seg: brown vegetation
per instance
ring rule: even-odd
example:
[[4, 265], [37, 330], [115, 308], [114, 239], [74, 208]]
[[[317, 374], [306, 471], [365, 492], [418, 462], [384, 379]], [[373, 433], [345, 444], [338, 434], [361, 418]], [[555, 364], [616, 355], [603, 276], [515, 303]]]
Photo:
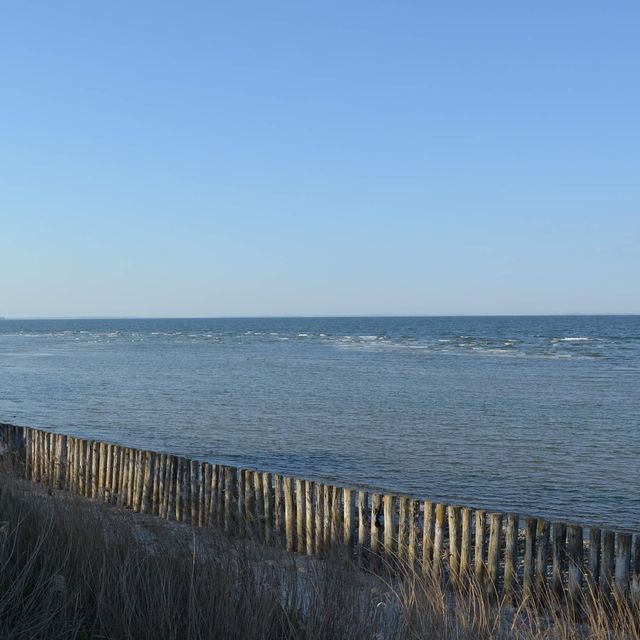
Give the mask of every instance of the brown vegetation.
[[624, 603], [611, 605], [596, 598], [577, 613], [549, 598], [545, 604], [526, 602], [517, 609], [502, 603], [490, 603], [472, 588], [460, 593], [405, 568], [375, 574], [356, 570], [346, 561], [311, 559], [245, 541], [233, 542], [216, 530], [196, 529], [58, 492], [52, 497], [43, 487], [15, 479], [5, 472], [0, 479], [0, 638], [181, 638], [268, 639], [285, 638], [334, 639], [469, 638], [640, 639], [638, 612]]

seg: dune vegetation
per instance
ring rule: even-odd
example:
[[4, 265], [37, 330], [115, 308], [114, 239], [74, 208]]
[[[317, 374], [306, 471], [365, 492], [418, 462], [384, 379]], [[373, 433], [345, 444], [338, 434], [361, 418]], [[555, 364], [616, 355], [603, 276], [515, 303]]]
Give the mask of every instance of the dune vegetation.
[[342, 558], [312, 559], [244, 540], [229, 539], [222, 532], [169, 522], [28, 483], [13, 476], [9, 468], [0, 475], [0, 638], [130, 638], [319, 639], [492, 638], [543, 639], [640, 639], [638, 608], [593, 597], [577, 612], [549, 595], [545, 602], [525, 602], [517, 608], [488, 600], [472, 587], [462, 593], [406, 567], [385, 567], [375, 572], [355, 568]]

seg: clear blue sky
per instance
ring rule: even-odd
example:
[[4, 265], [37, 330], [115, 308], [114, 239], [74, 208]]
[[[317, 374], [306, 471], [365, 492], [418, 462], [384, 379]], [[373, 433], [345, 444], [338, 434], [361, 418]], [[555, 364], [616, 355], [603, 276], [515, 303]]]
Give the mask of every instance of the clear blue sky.
[[636, 1], [440, 2], [63, 2], [3, 2], [0, 18], [0, 316], [165, 316], [640, 312], [640, 3]]

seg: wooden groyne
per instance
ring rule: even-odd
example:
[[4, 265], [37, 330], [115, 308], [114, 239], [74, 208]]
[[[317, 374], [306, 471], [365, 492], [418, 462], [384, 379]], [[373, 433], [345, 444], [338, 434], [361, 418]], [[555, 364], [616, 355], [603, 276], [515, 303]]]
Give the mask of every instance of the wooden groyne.
[[217, 526], [229, 534], [247, 536], [269, 544], [281, 545], [290, 551], [310, 555], [337, 554], [367, 566], [406, 567], [448, 580], [455, 586], [472, 582], [492, 597], [512, 602], [550, 592], [576, 603], [588, 592], [606, 598], [630, 598], [640, 605], [640, 532], [586, 526], [519, 514], [491, 512], [417, 498], [334, 485], [252, 469], [244, 469], [35, 429], [0, 423], [0, 451], [13, 458], [26, 479], [163, 518], [200, 527]]

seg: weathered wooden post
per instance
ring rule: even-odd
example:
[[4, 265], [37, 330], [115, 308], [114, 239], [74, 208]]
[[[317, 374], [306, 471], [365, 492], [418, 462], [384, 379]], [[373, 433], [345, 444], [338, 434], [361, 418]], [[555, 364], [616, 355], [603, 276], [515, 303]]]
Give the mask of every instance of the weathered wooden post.
[[219, 465], [215, 464], [211, 466], [211, 501], [209, 504], [209, 526], [218, 525], [220, 524], [219, 511], [219, 490], [218, 485], [220, 481], [220, 474]]
[[517, 572], [518, 562], [518, 541], [519, 519], [517, 515], [513, 514], [506, 515], [505, 538], [504, 575], [504, 597], [507, 602], [514, 603], [518, 592]]
[[57, 485], [59, 489], [64, 489], [68, 475], [66, 470], [68, 462], [67, 449], [67, 435], [59, 435], [59, 470], [57, 480]]
[[490, 516], [490, 525], [487, 568], [488, 570], [488, 577], [490, 585], [490, 594], [498, 599], [499, 595], [499, 570], [501, 557], [502, 521], [502, 514], [493, 512]]
[[279, 540], [281, 540], [284, 520], [283, 487], [283, 479], [281, 474], [274, 474], [274, 517], [276, 534]]
[[136, 472], [137, 460], [136, 451], [132, 448], [128, 448], [129, 466], [129, 475], [128, 498], [128, 507], [133, 510], [135, 509], [136, 491]]
[[[142, 482], [142, 473], [140, 473], [140, 461], [139, 450], [132, 448], [130, 449], [131, 467], [131, 479], [130, 496], [131, 500], [130, 504], [130, 508], [135, 511], [140, 510], [136, 508], [138, 499], [138, 481]], [[140, 497], [141, 495], [141, 488], [140, 490]]]
[[554, 522], [552, 526], [552, 559], [553, 567], [552, 588], [557, 597], [560, 598], [564, 596], [563, 578], [566, 562], [566, 525], [563, 523]]
[[141, 506], [142, 489], [144, 477], [143, 476], [143, 467], [141, 457], [141, 451], [131, 447], [132, 475], [133, 473], [132, 482], [132, 489], [131, 487], [132, 497], [131, 508], [135, 511], [139, 511]]
[[125, 504], [129, 509], [133, 509], [133, 482], [135, 475], [133, 451], [130, 447], [126, 447], [124, 451], [126, 460], [125, 477], [125, 499], [124, 497]]
[[126, 448], [120, 445], [119, 450], [118, 494], [118, 500], [119, 504], [125, 505], [126, 503]]
[[192, 493], [191, 480], [191, 460], [185, 458], [184, 463], [182, 481], [183, 520], [184, 522], [192, 524], [193, 523], [192, 516], [192, 508], [193, 506], [191, 502]]
[[31, 474], [31, 480], [38, 483], [40, 479], [39, 470], [39, 437], [38, 430], [34, 429], [31, 429], [30, 441], [31, 445], [31, 464], [30, 468]]
[[32, 480], [32, 451], [31, 447], [32, 431], [30, 428], [25, 427], [23, 435], [24, 441], [25, 452], [24, 469], [24, 478], [27, 480]]
[[461, 530], [460, 570], [460, 576], [466, 581], [468, 580], [470, 571], [471, 563], [472, 537], [472, 510], [468, 508], [463, 508], [461, 511], [461, 519], [462, 523]]
[[255, 505], [256, 528], [258, 535], [261, 540], [265, 540], [265, 525], [264, 502], [263, 480], [261, 472], [257, 471], [253, 474]]
[[49, 458], [49, 434], [43, 431], [41, 434], [41, 483], [48, 483], [50, 475]]
[[244, 524], [243, 526], [245, 534], [250, 537], [257, 535], [256, 528], [256, 512], [254, 486], [253, 479], [253, 471], [249, 470], [245, 470], [241, 474], [241, 485], [238, 492], [244, 494], [243, 501], [244, 502], [243, 509]]
[[46, 434], [41, 430], [37, 430], [37, 455], [38, 477], [38, 482], [42, 483], [46, 483], [46, 468], [45, 464], [46, 460]]
[[162, 454], [153, 452], [152, 455], [153, 479], [151, 493], [151, 512], [155, 515], [159, 515], [160, 511], [161, 489], [162, 479], [161, 475], [163, 470], [162, 467]]
[[41, 482], [41, 464], [40, 460], [41, 456], [40, 431], [36, 429], [32, 429], [31, 432], [32, 465], [32, 477], [35, 482]]
[[314, 547], [313, 540], [314, 518], [313, 510], [314, 502], [313, 497], [314, 493], [313, 488], [313, 482], [307, 480], [305, 483], [305, 500], [306, 512], [305, 516], [306, 534], [306, 551], [307, 555], [312, 555]]
[[34, 450], [35, 448], [34, 457], [35, 476], [37, 482], [43, 482], [44, 475], [43, 462], [43, 444], [44, 444], [42, 431], [37, 428], [34, 432]]
[[601, 542], [601, 530], [598, 528], [591, 527], [589, 531], [589, 569], [587, 575], [587, 580], [590, 599], [593, 600], [597, 594], [600, 572]]
[[85, 438], [76, 438], [76, 459], [75, 463], [76, 471], [76, 491], [77, 495], [82, 496], [84, 495], [86, 490], [87, 460], [87, 452], [85, 448], [86, 442]]
[[121, 489], [120, 480], [121, 476], [122, 448], [120, 445], [115, 445], [113, 451], [112, 487], [112, 490], [114, 494], [114, 499], [118, 502], [120, 502], [120, 495]]
[[113, 493], [113, 486], [112, 482], [114, 459], [114, 445], [107, 442], [106, 447], [105, 475], [104, 488], [104, 499], [111, 502], [111, 497]]
[[183, 511], [183, 518], [186, 523], [193, 524], [192, 512], [193, 506], [191, 499], [193, 494], [192, 488], [191, 475], [192, 467], [191, 460], [185, 457], [182, 489], [183, 495], [182, 497], [184, 506]]
[[54, 434], [50, 433], [47, 433], [47, 444], [46, 448], [47, 454], [47, 480], [49, 485], [53, 486], [55, 474], [55, 445]]
[[150, 451], [141, 451], [141, 462], [140, 460], [142, 475], [142, 494], [140, 504], [140, 511], [143, 513], [153, 513], [153, 487], [154, 465], [154, 458], [155, 454]]
[[230, 533], [234, 531], [235, 525], [234, 519], [235, 519], [233, 506], [236, 499], [237, 481], [237, 472], [235, 468], [227, 467], [225, 465], [225, 520], [224, 527], [225, 533]]
[[118, 500], [121, 505], [126, 507], [128, 503], [127, 497], [128, 499], [127, 491], [129, 476], [129, 471], [127, 451], [127, 447], [120, 447], [120, 477], [118, 480], [118, 486], [120, 491], [119, 500]]
[[48, 484], [51, 484], [52, 478], [52, 455], [51, 434], [47, 432], [43, 432], [43, 481]]
[[[265, 471], [262, 475], [262, 490], [264, 505], [264, 523], [265, 543], [270, 544], [272, 540], [273, 504], [272, 485], [272, 480], [271, 473]], [[310, 509], [311, 505], [307, 505], [308, 509]]]
[[212, 476], [212, 465], [208, 462], [204, 464], [204, 517], [203, 526], [211, 526], [211, 518], [210, 514], [211, 500]]
[[143, 493], [141, 503], [141, 511], [144, 513], [150, 513], [152, 509], [153, 475], [152, 464], [153, 466], [153, 454], [149, 451], [142, 452], [143, 460]]
[[289, 476], [284, 477], [285, 518], [286, 540], [286, 549], [291, 552], [295, 550], [294, 541], [294, 515], [293, 510], [294, 506], [293, 495], [293, 479]]
[[250, 471], [244, 469], [240, 469], [238, 479], [238, 507], [239, 529], [239, 535], [245, 535], [251, 537], [251, 528], [252, 516], [249, 508], [250, 502], [248, 482], [248, 477], [250, 480]]
[[353, 494], [352, 490], [348, 488], [343, 488], [343, 543], [348, 551], [350, 557], [353, 544], [354, 521], [353, 516]]
[[331, 541], [330, 539], [332, 510], [331, 499], [331, 485], [323, 484], [323, 512], [324, 516], [323, 529], [323, 546], [325, 551], [329, 550]]
[[184, 459], [181, 457], [177, 457], [176, 461], [177, 475], [176, 473], [175, 498], [175, 519], [178, 523], [183, 521], [183, 513], [185, 506], [183, 503], [183, 493], [182, 489], [184, 470]]
[[444, 546], [444, 536], [446, 524], [446, 505], [442, 504], [437, 504], [435, 507], [435, 522], [434, 533], [433, 556], [432, 569], [433, 567], [433, 575], [439, 578], [442, 576], [442, 565]]
[[76, 479], [75, 470], [76, 448], [76, 439], [72, 436], [66, 436], [67, 440], [67, 450], [66, 454], [67, 458], [67, 462], [65, 472], [65, 477], [64, 488], [72, 493], [75, 493]]
[[198, 526], [204, 527], [206, 523], [206, 514], [207, 504], [205, 494], [206, 494], [205, 483], [205, 469], [206, 463], [202, 462], [198, 462]]
[[113, 455], [113, 445], [106, 443], [105, 448], [104, 476], [103, 495], [103, 500], [110, 500], [112, 489], [111, 479], [112, 475]]
[[163, 508], [165, 509], [165, 518], [170, 520], [175, 518], [176, 510], [176, 494], [175, 489], [176, 485], [177, 467], [175, 456], [169, 455], [167, 458], [165, 478], [165, 486], [166, 488]]
[[333, 486], [335, 487], [331, 487], [331, 547], [336, 551], [339, 549], [342, 543], [340, 527], [342, 516], [342, 488]]
[[56, 433], [49, 433], [49, 483], [53, 489], [57, 488], [56, 481], [59, 474], [59, 461], [57, 449], [58, 439]]
[[382, 520], [382, 496], [376, 492], [371, 495], [371, 515], [370, 534], [372, 558], [374, 563], [377, 563], [380, 557], [381, 530], [383, 526]]
[[32, 472], [31, 474], [32, 466], [31, 439], [31, 428], [24, 428], [25, 450], [25, 465], [24, 476], [26, 480], [32, 480]]
[[[538, 524], [536, 518], [531, 517], [527, 517], [525, 521], [525, 541], [524, 556], [523, 579], [523, 593], [526, 598], [534, 595], [534, 583], [536, 552], [536, 535]], [[546, 565], [544, 568], [546, 581]], [[538, 570], [540, 570], [540, 565], [538, 562]]]
[[99, 495], [99, 442], [92, 440], [91, 443], [91, 493], [90, 497], [96, 499]]
[[197, 527], [199, 523], [199, 504], [200, 500], [199, 493], [200, 482], [199, 473], [199, 463], [195, 460], [191, 460], [190, 463], [190, 476], [189, 474], [191, 491], [190, 502], [192, 526]]
[[[65, 454], [66, 462], [64, 472], [64, 478], [62, 488], [68, 491], [72, 491], [73, 479], [73, 469], [74, 447], [74, 438], [71, 436], [65, 436]], [[25, 465], [26, 467], [26, 460]]]
[[85, 492], [85, 478], [86, 452], [84, 446], [84, 439], [77, 437], [75, 445], [76, 451], [74, 464], [75, 468], [75, 482], [76, 484], [75, 493], [82, 496]]
[[78, 470], [77, 481], [78, 488], [77, 491], [78, 495], [84, 496], [87, 495], [88, 456], [87, 449], [87, 441], [83, 438], [77, 438], [77, 466]]
[[582, 527], [572, 524], [567, 526], [567, 547], [568, 569], [568, 589], [569, 601], [576, 615], [577, 609], [581, 605], [583, 574], [583, 534]]
[[118, 485], [119, 489], [118, 494], [118, 503], [123, 506], [126, 506], [127, 502], [127, 490], [128, 482], [127, 484], [128, 477], [127, 454], [126, 447], [120, 445], [119, 460], [119, 472]]
[[170, 463], [170, 456], [167, 454], [159, 454], [159, 475], [158, 498], [158, 516], [164, 519], [168, 519], [168, 507], [169, 503], [168, 498], [168, 494], [170, 490], [170, 485], [168, 477], [168, 467]]
[[423, 529], [422, 552], [422, 561], [423, 571], [425, 574], [433, 570], [433, 555], [435, 519], [435, 507], [433, 502], [429, 501], [423, 501]]
[[368, 545], [368, 535], [369, 528], [368, 515], [369, 511], [368, 498], [368, 492], [359, 489], [358, 494], [358, 560], [361, 564], [364, 559], [365, 551]]
[[155, 453], [154, 478], [153, 501], [153, 512], [160, 517], [165, 517], [165, 511], [163, 507], [165, 490], [165, 481], [166, 471], [167, 455], [163, 453]]
[[617, 550], [615, 562], [615, 588], [617, 596], [621, 599], [626, 599], [629, 589], [629, 574], [631, 558], [631, 546], [632, 538], [630, 533], [619, 532], [617, 535]]
[[394, 496], [386, 494], [383, 497], [384, 535], [384, 544], [385, 556], [388, 563], [394, 559], [396, 538], [394, 528], [395, 503]]
[[35, 481], [35, 462], [34, 433], [34, 429], [28, 428], [27, 444], [28, 458], [27, 466], [26, 470], [28, 474], [27, 478], [30, 480]]
[[48, 433], [48, 452], [49, 456], [48, 467], [48, 474], [49, 483], [51, 487], [55, 487], [56, 466], [56, 434], [52, 433]]
[[[68, 437], [63, 434], [59, 434], [58, 437], [59, 463], [58, 488], [65, 489], [68, 476], [67, 466], [69, 462], [67, 450], [68, 442]], [[16, 435], [12, 434], [15, 444], [13, 445], [17, 447]], [[15, 453], [18, 453], [16, 449]]]
[[315, 535], [315, 552], [318, 556], [323, 553], [325, 549], [324, 540], [324, 513], [323, 488], [321, 484], [316, 482], [315, 485]]
[[41, 430], [37, 430], [37, 454], [38, 476], [38, 482], [43, 483], [47, 482], [46, 459], [46, 434]]
[[456, 506], [448, 506], [447, 510], [448, 514], [449, 534], [449, 561], [450, 577], [452, 584], [457, 586], [459, 582], [460, 552], [460, 541], [458, 533], [460, 528], [460, 507]]
[[536, 530], [536, 543], [537, 547], [536, 552], [536, 575], [535, 580], [536, 584], [536, 588], [539, 594], [544, 594], [547, 590], [547, 568], [549, 560], [550, 523], [546, 520], [539, 517]]
[[98, 442], [98, 478], [97, 483], [98, 491], [97, 496], [93, 496], [104, 500], [106, 493], [105, 489], [106, 471], [106, 443], [102, 442]]
[[46, 432], [44, 434], [44, 444], [43, 448], [44, 460], [44, 480], [47, 484], [51, 484], [52, 478], [52, 455], [51, 434]]
[[407, 559], [410, 570], [415, 572], [418, 560], [418, 542], [419, 530], [420, 502], [417, 500], [410, 500], [409, 505], [409, 527], [408, 544]]
[[75, 482], [74, 466], [75, 456], [75, 439], [72, 435], [67, 438], [67, 463], [66, 478], [65, 489], [68, 491], [74, 492]]
[[64, 474], [65, 475], [63, 487], [68, 491], [70, 491], [73, 483], [73, 465], [74, 443], [74, 438], [71, 436], [64, 436], [66, 444], [65, 449], [66, 462]]
[[306, 548], [305, 535], [305, 518], [306, 514], [304, 485], [302, 480], [296, 477], [295, 482], [296, 517], [296, 529], [297, 551], [300, 553], [304, 553]]
[[157, 453], [154, 468], [153, 510], [153, 512], [160, 517], [165, 518], [166, 514], [164, 507], [165, 483], [167, 455], [162, 453]]
[[224, 497], [226, 489], [225, 490], [224, 465], [217, 465], [218, 480], [217, 487], [217, 495], [216, 499], [217, 511], [217, 520], [220, 526], [224, 526]]
[[408, 522], [409, 498], [401, 495], [398, 499], [399, 509], [398, 534], [397, 545], [397, 555], [400, 566], [406, 568], [408, 552]]

